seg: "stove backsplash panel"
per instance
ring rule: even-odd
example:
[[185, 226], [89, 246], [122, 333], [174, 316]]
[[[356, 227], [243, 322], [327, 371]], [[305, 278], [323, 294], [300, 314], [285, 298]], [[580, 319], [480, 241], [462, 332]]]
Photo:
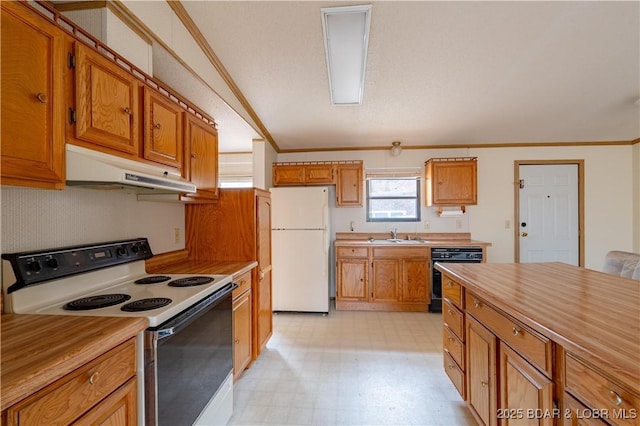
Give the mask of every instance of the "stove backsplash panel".
[[57, 247], [140, 237], [147, 237], [153, 252], [157, 254], [185, 248], [184, 236], [185, 224], [183, 204], [173, 203], [141, 202], [136, 200], [136, 195], [120, 191], [68, 187], [63, 191], [33, 189], [3, 186], [0, 189], [1, 221], [0, 236], [2, 253], [36, 250], [49, 247]]

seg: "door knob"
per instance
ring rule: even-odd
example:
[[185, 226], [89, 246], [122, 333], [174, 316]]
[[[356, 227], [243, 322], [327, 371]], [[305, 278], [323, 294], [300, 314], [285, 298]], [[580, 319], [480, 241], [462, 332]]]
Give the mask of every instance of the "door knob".
[[521, 235], [523, 237], [527, 237], [528, 235], [528, 233], [526, 232], [521, 232], [520, 236]]

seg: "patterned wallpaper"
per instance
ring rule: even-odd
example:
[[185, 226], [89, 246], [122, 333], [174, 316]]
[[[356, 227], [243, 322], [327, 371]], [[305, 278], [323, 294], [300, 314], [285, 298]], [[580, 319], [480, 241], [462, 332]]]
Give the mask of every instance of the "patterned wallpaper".
[[[177, 203], [140, 202], [136, 200], [136, 195], [119, 190], [90, 189], [69, 187], [62, 191], [33, 189], [3, 186], [0, 189], [1, 219], [0, 237], [1, 241], [0, 251], [4, 253], [42, 249], [139, 237], [147, 237], [155, 254], [181, 249], [185, 248], [184, 237], [185, 224], [184, 217], [184, 205]], [[179, 239], [176, 243], [176, 233]]]

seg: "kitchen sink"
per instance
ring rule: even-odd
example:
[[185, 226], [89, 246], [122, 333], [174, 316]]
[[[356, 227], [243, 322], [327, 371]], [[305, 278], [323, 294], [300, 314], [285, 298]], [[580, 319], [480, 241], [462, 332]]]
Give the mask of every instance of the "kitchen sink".
[[394, 243], [392, 244], [412, 245], [423, 244], [427, 242], [426, 240], [418, 240], [396, 239], [391, 238], [387, 239], [376, 239], [370, 238], [368, 241], [371, 243], [377, 244]]

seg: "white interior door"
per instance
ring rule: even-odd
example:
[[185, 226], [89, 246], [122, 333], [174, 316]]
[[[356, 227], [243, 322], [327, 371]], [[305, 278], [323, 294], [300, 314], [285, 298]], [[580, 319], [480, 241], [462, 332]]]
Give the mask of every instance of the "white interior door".
[[520, 188], [519, 193], [519, 235], [519, 262], [549, 262], [558, 261], [574, 265], [579, 265], [579, 249], [578, 164], [541, 164], [539, 165], [519, 165]]

